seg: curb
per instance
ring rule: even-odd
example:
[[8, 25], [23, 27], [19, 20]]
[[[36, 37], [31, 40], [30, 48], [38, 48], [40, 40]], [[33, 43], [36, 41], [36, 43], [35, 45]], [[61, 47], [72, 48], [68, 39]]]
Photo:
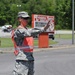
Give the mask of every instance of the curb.
[[40, 48], [39, 50], [39, 48], [34, 51], [34, 52], [43, 51], [52, 50], [56, 50], [56, 49], [60, 50], [58, 49], [70, 48], [75, 48], [75, 45], [62, 45], [64, 46], [59, 46], [47, 48]]
[[[58, 49], [70, 48], [75, 48], [75, 45], [63, 45], [59, 46], [60, 45], [53, 47], [52, 46], [48, 48], [34, 48], [34, 52], [45, 51], [52, 50], [56, 50], [56, 49], [60, 50]], [[8, 48], [3, 50], [1, 49], [0, 48], [0, 53], [10, 53], [14, 52], [14, 48]]]

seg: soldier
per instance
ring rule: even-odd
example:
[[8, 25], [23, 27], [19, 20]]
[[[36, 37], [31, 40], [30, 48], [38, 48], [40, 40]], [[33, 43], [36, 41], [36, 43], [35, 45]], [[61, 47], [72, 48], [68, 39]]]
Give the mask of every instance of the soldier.
[[36, 35], [42, 32], [46, 31], [46, 30], [49, 26], [50, 20], [48, 23], [43, 29], [36, 29], [38, 28], [29, 29], [26, 27], [28, 23], [29, 16], [27, 12], [23, 11], [22, 11], [18, 13], [18, 20], [20, 23], [20, 24], [16, 29], [12, 31], [12, 38], [14, 45], [15, 50], [14, 53], [16, 57], [15, 66], [14, 71], [13, 69], [13, 74], [16, 75], [34, 75], [34, 64], [33, 49], [33, 37], [32, 36], [36, 34]]

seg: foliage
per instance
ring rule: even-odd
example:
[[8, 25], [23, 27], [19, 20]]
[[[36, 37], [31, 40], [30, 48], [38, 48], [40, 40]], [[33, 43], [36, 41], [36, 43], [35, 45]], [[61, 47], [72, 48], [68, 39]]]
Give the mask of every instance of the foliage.
[[[31, 15], [34, 14], [40, 14], [47, 15], [51, 15], [55, 16], [55, 21], [56, 29], [60, 29], [58, 28], [63, 29], [72, 29], [72, 0], [0, 0], [0, 24], [1, 26], [8, 23], [9, 24], [14, 25], [12, 26], [16, 27], [18, 23], [17, 20], [17, 13], [20, 11], [27, 11], [28, 12], [30, 16], [29, 25], [31, 25]], [[74, 3], [75, 5], [75, 2]]]

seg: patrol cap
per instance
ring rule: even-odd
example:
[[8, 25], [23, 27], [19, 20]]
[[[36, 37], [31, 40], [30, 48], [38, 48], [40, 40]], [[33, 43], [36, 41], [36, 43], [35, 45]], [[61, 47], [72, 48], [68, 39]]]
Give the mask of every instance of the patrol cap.
[[18, 13], [18, 19], [20, 17], [25, 18], [29, 18], [29, 16], [27, 12], [23, 11], [19, 12]]

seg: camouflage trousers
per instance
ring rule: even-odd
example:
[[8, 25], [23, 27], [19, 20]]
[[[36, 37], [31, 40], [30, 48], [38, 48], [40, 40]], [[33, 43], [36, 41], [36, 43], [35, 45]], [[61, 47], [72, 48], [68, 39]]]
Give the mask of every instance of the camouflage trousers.
[[16, 60], [15, 67], [13, 71], [13, 75], [34, 75], [34, 61], [26, 61], [20, 60]]

